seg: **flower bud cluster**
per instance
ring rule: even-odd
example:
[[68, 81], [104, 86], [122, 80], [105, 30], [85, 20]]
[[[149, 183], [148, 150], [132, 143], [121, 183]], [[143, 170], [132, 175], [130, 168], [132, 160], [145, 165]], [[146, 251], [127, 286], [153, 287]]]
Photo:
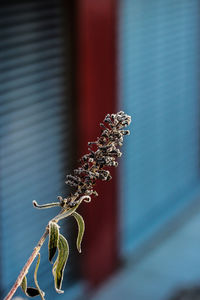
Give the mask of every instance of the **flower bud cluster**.
[[88, 143], [88, 147], [89, 153], [85, 155], [80, 159], [81, 167], [75, 169], [73, 175], [67, 175], [66, 184], [76, 188], [76, 192], [73, 194], [76, 198], [83, 195], [87, 195], [89, 196], [93, 194], [97, 196], [97, 192], [93, 188], [97, 179], [104, 181], [108, 181], [112, 179], [109, 171], [104, 169], [104, 168], [113, 166], [116, 167], [119, 165], [115, 158], [121, 157], [122, 153], [120, 151], [117, 147], [122, 146], [123, 142], [123, 137], [130, 134], [129, 130], [122, 129], [127, 126], [131, 123], [131, 117], [127, 115], [122, 111], [115, 114], [107, 114], [104, 120], [100, 125], [102, 129], [101, 135], [97, 139], [97, 141]]

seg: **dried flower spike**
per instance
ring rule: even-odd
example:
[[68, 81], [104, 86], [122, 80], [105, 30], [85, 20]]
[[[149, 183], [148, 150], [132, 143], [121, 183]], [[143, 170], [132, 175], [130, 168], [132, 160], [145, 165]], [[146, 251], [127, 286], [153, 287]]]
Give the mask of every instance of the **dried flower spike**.
[[76, 192], [74, 194], [76, 200], [79, 196], [88, 195], [93, 195], [97, 196], [97, 192], [93, 188], [95, 184], [97, 179], [108, 181], [112, 179], [109, 171], [104, 169], [108, 166], [112, 166], [116, 167], [119, 165], [115, 158], [121, 157], [122, 154], [118, 148], [120, 146], [122, 146], [123, 140], [124, 135], [130, 134], [129, 130], [124, 130], [123, 128], [129, 125], [131, 121], [131, 117], [127, 115], [122, 111], [121, 111], [116, 114], [107, 114], [104, 120], [104, 123], [101, 123], [102, 131], [100, 137], [97, 138], [97, 141], [88, 143], [89, 147], [88, 146], [89, 153], [83, 156], [80, 161], [82, 165], [78, 168], [74, 170], [74, 175], [67, 175], [66, 184], [76, 188]]

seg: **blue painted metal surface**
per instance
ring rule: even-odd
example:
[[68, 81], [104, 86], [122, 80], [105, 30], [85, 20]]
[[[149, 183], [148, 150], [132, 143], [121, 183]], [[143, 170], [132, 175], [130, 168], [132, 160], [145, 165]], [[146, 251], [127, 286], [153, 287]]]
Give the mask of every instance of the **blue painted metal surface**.
[[[69, 143], [72, 132], [70, 125], [71, 115], [69, 90], [63, 76], [65, 63], [63, 53], [68, 54], [64, 46], [61, 23], [62, 13], [59, 1], [32, 1], [9, 4], [1, 7], [0, 16], [0, 58], [1, 62], [0, 83], [0, 229], [1, 251], [0, 262], [1, 286], [4, 295], [11, 287], [19, 273], [45, 229], [49, 219], [58, 213], [58, 209], [54, 209], [38, 211], [32, 207], [32, 200], [36, 199], [40, 203], [47, 203], [56, 200], [57, 195], [67, 194], [67, 188], [64, 184], [66, 167], [69, 167], [70, 157], [69, 151], [70, 147]], [[60, 297], [54, 290], [53, 285], [52, 266], [48, 261], [47, 242], [41, 250], [41, 261], [38, 276], [41, 287], [46, 293], [48, 299], [66, 298], [71, 299], [79, 292], [79, 287], [73, 287], [69, 292]], [[64, 286], [68, 277], [73, 264], [69, 263], [65, 275]], [[28, 282], [33, 284], [33, 276], [34, 268], [31, 266]], [[19, 288], [16, 295], [23, 295]]]
[[138, 246], [139, 240], [142, 235], [148, 236], [148, 231], [151, 226], [160, 227], [164, 218], [176, 211], [177, 207], [181, 207], [184, 203], [192, 200], [191, 195], [199, 185], [199, 85], [200, 55], [199, 40], [200, 32], [199, 1], [175, 0], [121, 0], [119, 8], [119, 80], [120, 107], [133, 118], [130, 138], [125, 141], [124, 164], [121, 170], [122, 179], [121, 188], [121, 223], [122, 241], [121, 252], [124, 257]]

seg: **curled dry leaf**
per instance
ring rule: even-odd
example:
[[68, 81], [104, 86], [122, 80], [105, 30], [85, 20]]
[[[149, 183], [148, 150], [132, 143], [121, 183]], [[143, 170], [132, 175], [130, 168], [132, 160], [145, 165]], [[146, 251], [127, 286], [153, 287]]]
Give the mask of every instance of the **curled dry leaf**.
[[25, 275], [22, 281], [21, 286], [21, 287], [23, 291], [26, 295], [26, 296], [30, 297], [34, 297], [40, 295], [41, 299], [44, 300], [45, 300], [44, 297], [45, 293], [40, 289], [37, 279], [37, 272], [39, 267], [40, 261], [40, 254], [38, 254], [38, 258], [35, 269], [34, 275], [34, 279], [36, 287], [36, 288], [31, 287], [27, 287], [27, 279]]
[[40, 255], [38, 252], [38, 258], [35, 269], [34, 275], [34, 279], [36, 287], [36, 288], [31, 287], [27, 287], [27, 279], [25, 275], [24, 277], [21, 284], [22, 291], [24, 292], [26, 296], [30, 297], [34, 297], [40, 295], [41, 299], [44, 300], [45, 300], [44, 297], [45, 293], [40, 289], [37, 279], [37, 272], [39, 267], [40, 261]]
[[57, 249], [59, 236], [59, 227], [55, 222], [51, 221], [50, 223], [49, 221], [49, 241], [48, 245], [49, 255], [49, 261], [51, 262], [53, 258], [55, 255]]
[[35, 269], [34, 276], [34, 281], [37, 289], [39, 293], [42, 300], [45, 300], [44, 295], [45, 297], [45, 293], [40, 289], [37, 278], [37, 274], [40, 262], [40, 253], [38, 253], [38, 258]]
[[53, 266], [53, 268], [52, 272], [53, 272], [55, 288], [58, 293], [63, 293], [62, 289], [61, 291], [63, 277], [64, 271], [65, 266], [68, 259], [69, 253], [69, 248], [68, 243], [64, 236], [60, 234], [59, 236], [58, 245], [58, 255], [56, 260]]
[[27, 279], [25, 275], [22, 281], [21, 286], [21, 287], [23, 291], [26, 295], [26, 296], [30, 297], [34, 297], [40, 294], [39, 293], [39, 292], [37, 288], [29, 287], [27, 287]]
[[79, 251], [80, 254], [81, 252], [81, 244], [85, 229], [85, 225], [84, 220], [82, 216], [76, 212], [75, 212], [71, 215], [76, 219], [78, 226], [78, 234], [76, 243], [78, 251]]
[[26, 296], [30, 297], [34, 297], [39, 295], [40, 294], [37, 288], [29, 287], [27, 287], [27, 279], [25, 275], [22, 281], [21, 286], [21, 287], [23, 291], [26, 295]]

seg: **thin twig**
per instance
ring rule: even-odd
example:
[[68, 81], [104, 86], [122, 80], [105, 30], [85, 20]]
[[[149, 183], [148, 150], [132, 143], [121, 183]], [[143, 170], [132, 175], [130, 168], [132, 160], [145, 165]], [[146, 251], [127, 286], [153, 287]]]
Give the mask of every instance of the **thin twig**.
[[8, 300], [12, 299], [12, 298], [19, 286], [20, 286], [23, 279], [26, 274], [27, 274], [29, 269], [39, 252], [42, 246], [45, 241], [45, 240], [49, 233], [49, 229], [47, 225], [45, 232], [40, 239], [37, 245], [34, 249], [31, 255], [26, 263], [24, 267], [20, 273], [16, 281], [10, 291], [4, 299], [4, 300]]

